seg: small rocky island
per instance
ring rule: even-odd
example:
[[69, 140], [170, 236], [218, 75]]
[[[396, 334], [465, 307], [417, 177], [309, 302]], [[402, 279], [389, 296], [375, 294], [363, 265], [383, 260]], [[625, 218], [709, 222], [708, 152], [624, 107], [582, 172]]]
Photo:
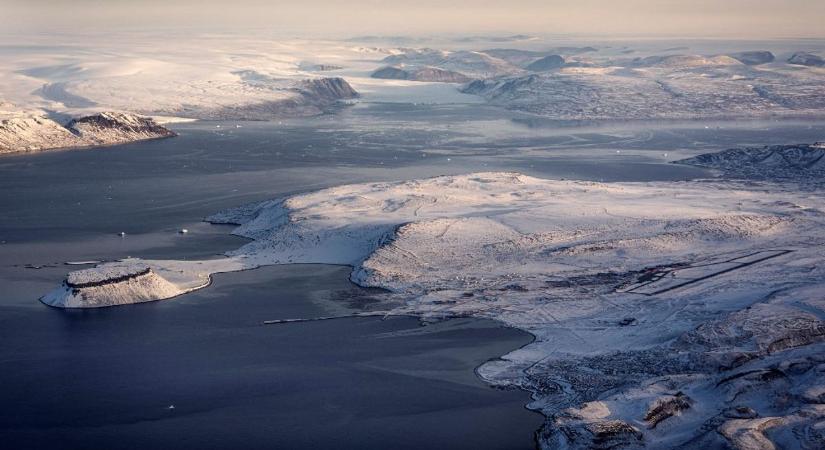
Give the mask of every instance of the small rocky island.
[[60, 148], [87, 147], [114, 145], [143, 140], [176, 136], [174, 132], [156, 122], [151, 118], [123, 112], [102, 112], [97, 114], [75, 118], [65, 125], [45, 116], [34, 114], [16, 114], [0, 119], [0, 154], [37, 151]]
[[50, 306], [65, 307], [78, 307], [111, 306], [125, 303], [123, 299], [128, 299], [130, 303], [150, 301], [178, 295], [184, 291], [165, 279], [155, 274], [149, 266], [142, 262], [129, 260], [107, 264], [100, 267], [71, 272], [60, 288], [43, 297], [42, 301]]

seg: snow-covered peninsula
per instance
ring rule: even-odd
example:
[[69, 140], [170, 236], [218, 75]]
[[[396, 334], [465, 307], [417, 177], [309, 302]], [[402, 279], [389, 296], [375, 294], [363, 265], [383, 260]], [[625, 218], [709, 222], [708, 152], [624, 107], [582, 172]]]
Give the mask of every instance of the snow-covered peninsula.
[[0, 113], [0, 154], [6, 153], [27, 152], [60, 148], [102, 146], [120, 144], [142, 140], [176, 136], [174, 132], [159, 124], [150, 118], [127, 113], [115, 112], [104, 112], [73, 119], [65, 126], [47, 117], [37, 114], [9, 114], [4, 118]]
[[[199, 261], [125, 260], [70, 274], [64, 284], [41, 299], [49, 305], [63, 307], [96, 307], [168, 298], [207, 285], [210, 274], [275, 264], [320, 263], [352, 265], [352, 281], [389, 290], [380, 306], [385, 314], [415, 314], [429, 321], [460, 316], [491, 318], [534, 334], [535, 342], [478, 368], [479, 375], [496, 386], [518, 386], [533, 393], [532, 407], [548, 417], [538, 439], [542, 448], [694, 448], [698, 446], [752, 448], [757, 444], [817, 449], [823, 445], [825, 349], [825, 265], [825, 201], [818, 186], [749, 179], [721, 179], [684, 182], [618, 183], [546, 180], [515, 173], [490, 172], [407, 181], [347, 185], [236, 208], [209, 217], [212, 222], [238, 224], [234, 233], [253, 240], [224, 258]], [[739, 164], [761, 164], [748, 152], [739, 152]], [[786, 158], [807, 157], [819, 147], [784, 154]]]

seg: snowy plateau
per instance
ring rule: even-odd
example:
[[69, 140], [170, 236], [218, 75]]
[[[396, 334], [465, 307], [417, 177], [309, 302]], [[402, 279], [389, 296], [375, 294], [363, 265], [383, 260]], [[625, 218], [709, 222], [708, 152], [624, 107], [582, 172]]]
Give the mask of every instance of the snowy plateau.
[[[64, 283], [41, 300], [56, 307], [96, 307], [164, 299], [208, 285], [210, 274], [277, 264], [318, 263], [350, 265], [353, 283], [386, 289], [370, 312], [381, 315], [417, 315], [426, 323], [456, 317], [490, 318], [535, 335], [534, 342], [479, 367], [476, 372], [493, 386], [522, 388], [532, 393], [530, 407], [547, 417], [536, 441], [545, 449], [642, 448], [825, 449], [825, 199], [820, 185], [790, 178], [792, 166], [810, 166], [822, 150], [818, 145], [768, 149], [725, 152], [682, 162], [719, 168], [751, 166], [741, 177], [674, 182], [605, 183], [540, 179], [516, 173], [489, 172], [407, 181], [346, 185], [230, 209], [208, 218], [209, 222], [237, 224], [234, 233], [252, 241], [221, 258], [197, 261], [128, 259], [70, 273]], [[782, 179], [747, 176], [778, 164], [785, 161]]]

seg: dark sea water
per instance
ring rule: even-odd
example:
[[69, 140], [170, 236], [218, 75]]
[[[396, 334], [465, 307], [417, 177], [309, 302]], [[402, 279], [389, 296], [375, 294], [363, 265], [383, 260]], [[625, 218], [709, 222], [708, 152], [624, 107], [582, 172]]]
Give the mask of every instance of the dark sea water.
[[0, 428], [4, 448], [93, 448], [108, 449], [157, 448], [419, 448], [437, 443], [457, 448], [531, 448], [533, 431], [540, 425], [542, 417], [525, 409], [526, 393], [491, 389], [476, 378], [473, 369], [481, 363], [530, 342], [530, 336], [486, 321], [456, 320], [422, 327], [415, 318], [354, 318], [263, 326], [265, 319], [323, 316], [332, 304], [363, 292], [347, 283], [348, 267], [302, 266], [266, 268], [242, 273], [218, 275], [212, 287], [175, 300], [90, 311], [3, 309], [4, 345], [0, 376]]
[[308, 265], [273, 267], [238, 273], [219, 274], [211, 287], [167, 301], [95, 310], [58, 310], [41, 305], [36, 298], [55, 287], [72, 268], [67, 261], [110, 260], [130, 256], [160, 258], [205, 258], [237, 247], [245, 241], [228, 234], [232, 227], [203, 224], [200, 218], [224, 208], [343, 183], [400, 179], [485, 170], [521, 171], [535, 176], [613, 181], [681, 180], [710, 175], [698, 169], [668, 164], [669, 160], [715, 149], [744, 144], [812, 141], [825, 139], [816, 124], [729, 124], [718, 128], [707, 125], [596, 127], [535, 123], [482, 108], [374, 105], [357, 106], [336, 116], [268, 123], [208, 123], [175, 125], [180, 137], [101, 149], [50, 152], [0, 157], [0, 447], [13, 449], [228, 448], [531, 448], [533, 433], [544, 419], [524, 408], [529, 399], [526, 392], [494, 390], [481, 382], [472, 370], [480, 364], [530, 342], [531, 336], [487, 321], [460, 319], [421, 327], [416, 318], [352, 318], [263, 326], [263, 320], [318, 317], [349, 311], [361, 300], [376, 293], [349, 284], [347, 267]]

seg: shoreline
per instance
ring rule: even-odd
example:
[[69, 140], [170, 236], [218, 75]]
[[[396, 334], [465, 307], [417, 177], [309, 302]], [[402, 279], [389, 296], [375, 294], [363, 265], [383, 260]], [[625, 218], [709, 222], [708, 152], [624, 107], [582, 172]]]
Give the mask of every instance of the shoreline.
[[150, 137], [114, 143], [105, 143], [89, 145], [69, 146], [62, 146], [37, 149], [28, 149], [5, 152], [0, 152], [0, 158], [4, 158], [18, 156], [29, 156], [44, 153], [51, 153], [64, 152], [78, 150], [105, 149], [109, 149], [131, 144], [142, 142], [155, 141], [175, 138], [178, 137], [177, 132], [172, 131], [175, 135], [165, 136]]

